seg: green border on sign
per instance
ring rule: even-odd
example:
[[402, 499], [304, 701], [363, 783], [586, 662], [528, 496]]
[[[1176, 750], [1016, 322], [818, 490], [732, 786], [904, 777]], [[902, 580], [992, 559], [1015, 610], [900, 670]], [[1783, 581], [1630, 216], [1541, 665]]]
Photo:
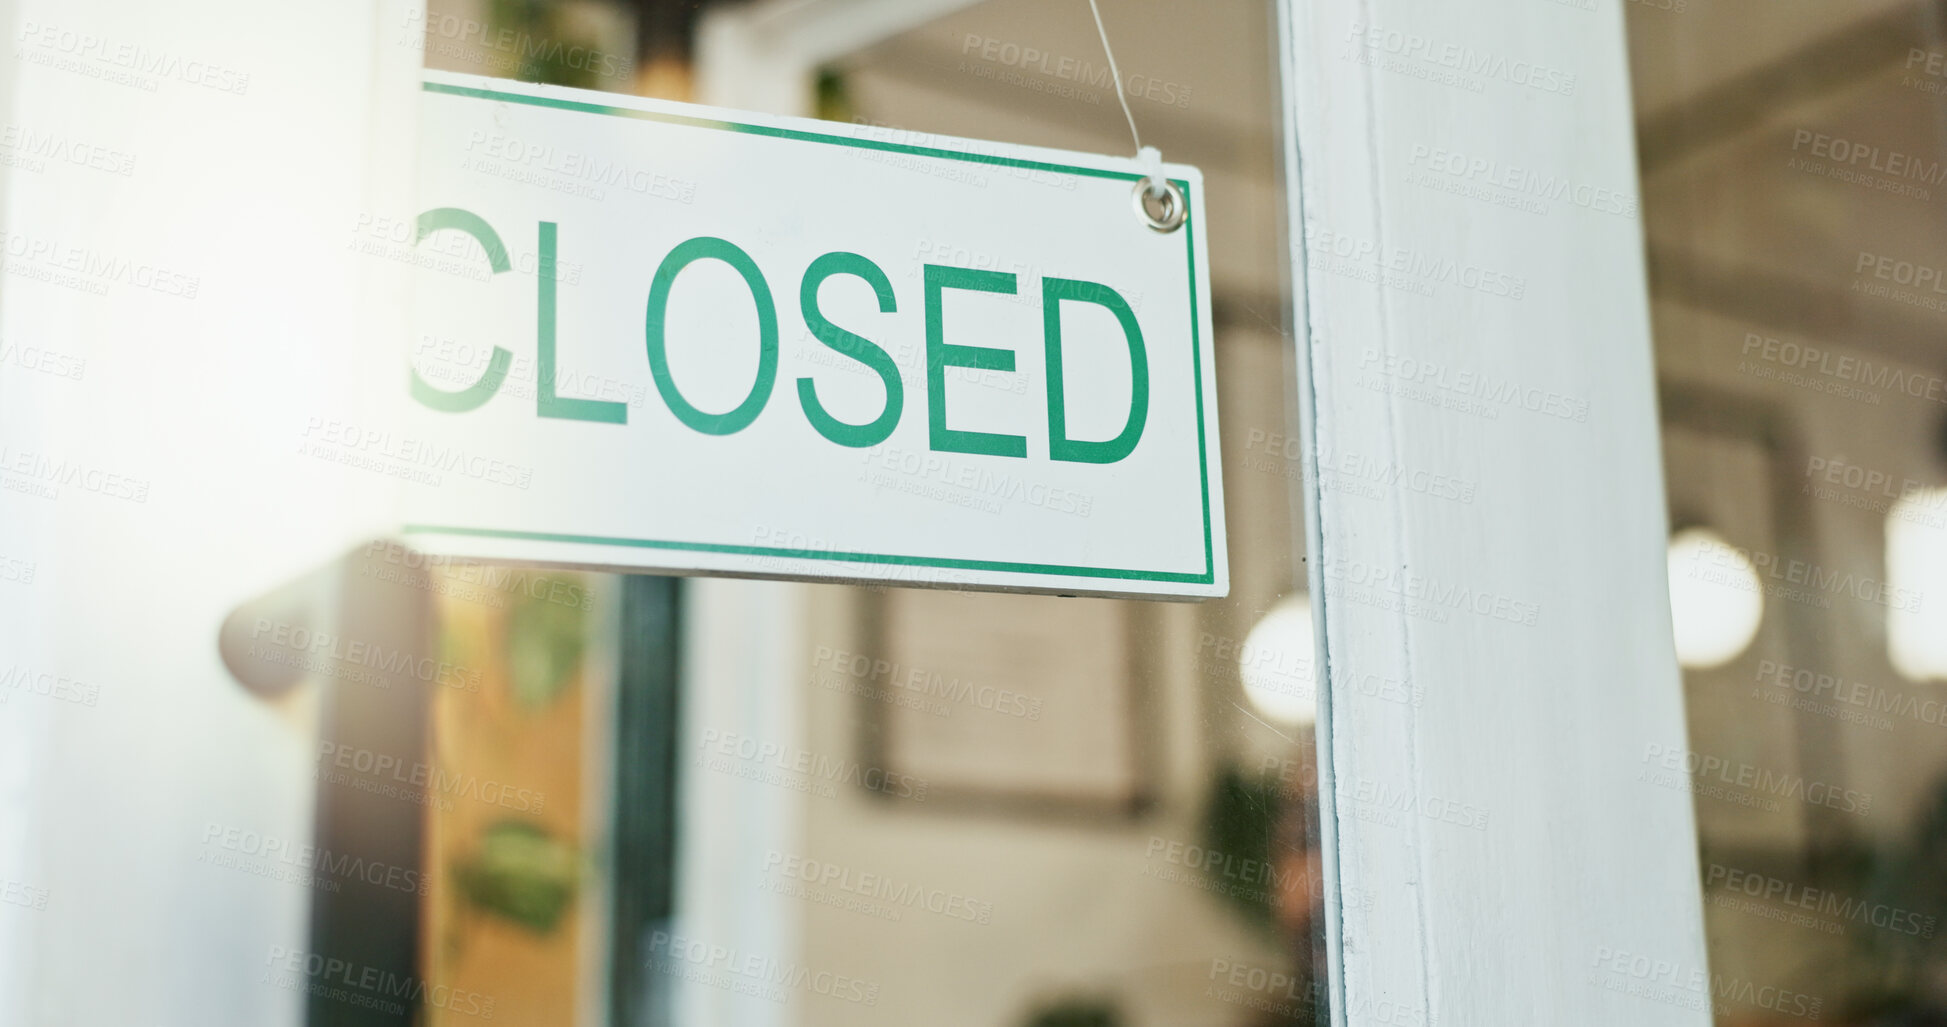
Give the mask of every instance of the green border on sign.
[[[404, 533], [513, 539], [636, 548], [904, 566], [914, 566], [1210, 585], [1215, 581], [1206, 433], [1202, 394], [1198, 300], [1189, 182], [1177, 179], [1185, 201], [1184, 231], [1189, 272], [1193, 369], [1206, 567], [1200, 574], [885, 554], [849, 553], [696, 542], [685, 542], [466, 527], [406, 524]], [[1138, 181], [1140, 174], [925, 147], [616, 106], [555, 97], [544, 97], [435, 82], [422, 82], [426, 92], [810, 142], [991, 165], [1049, 171], [1072, 175]]]

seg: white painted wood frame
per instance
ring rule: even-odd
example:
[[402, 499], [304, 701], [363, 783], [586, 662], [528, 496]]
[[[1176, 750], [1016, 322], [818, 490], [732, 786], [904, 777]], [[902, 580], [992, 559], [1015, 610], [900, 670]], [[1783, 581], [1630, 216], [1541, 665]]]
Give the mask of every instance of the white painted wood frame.
[[[1710, 996], [1688, 779], [1657, 783], [1645, 753], [1686, 743], [1668, 610], [1665, 514], [1622, 10], [1506, 0], [1457, 5], [1391, 0], [1315, 4], [1280, 0], [1302, 410], [1315, 467], [1353, 455], [1401, 470], [1400, 486], [1381, 502], [1307, 482], [1318, 647], [1332, 680], [1320, 727], [1334, 1024], [1626, 1027], [1709, 1024]], [[1401, 705], [1357, 684], [1377, 676], [1417, 685], [1423, 704]], [[1475, 484], [1471, 502], [1444, 496], [1427, 474]]]

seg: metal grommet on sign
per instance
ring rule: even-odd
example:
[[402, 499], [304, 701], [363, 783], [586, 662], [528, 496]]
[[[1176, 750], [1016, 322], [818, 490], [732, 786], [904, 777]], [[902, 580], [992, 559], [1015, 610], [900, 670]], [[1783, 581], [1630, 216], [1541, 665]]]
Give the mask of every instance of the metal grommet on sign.
[[1152, 229], [1160, 233], [1171, 233], [1183, 225], [1187, 214], [1187, 207], [1182, 191], [1172, 182], [1163, 179], [1160, 190], [1152, 190], [1152, 178], [1144, 177], [1136, 182], [1131, 198], [1137, 216]]

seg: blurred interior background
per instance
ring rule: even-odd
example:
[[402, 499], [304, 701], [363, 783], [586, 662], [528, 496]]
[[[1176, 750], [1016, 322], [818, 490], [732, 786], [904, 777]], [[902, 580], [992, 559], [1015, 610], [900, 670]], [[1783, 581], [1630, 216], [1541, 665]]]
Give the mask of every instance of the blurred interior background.
[[[1704, 0], [1627, 0], [1672, 533], [1670, 570], [1692, 738], [1679, 762], [1694, 788], [1717, 1018], [1721, 1024], [1946, 1022], [1947, 961], [1936, 931], [1947, 905], [1947, 539], [1947, 146], [1947, 5], [1931, 2], [1734, 4]], [[1167, 155], [1202, 165], [1212, 182], [1213, 277], [1237, 586], [1231, 600], [1194, 609], [815, 588], [807, 643], [974, 678], [1007, 680], [1058, 709], [1084, 680], [1131, 720], [1123, 740], [1057, 728], [1058, 748], [1088, 737], [1099, 766], [1070, 751], [1072, 781], [1098, 808], [1056, 801], [1023, 815], [1033, 731], [961, 736], [964, 758], [914, 740], [953, 721], [822, 687], [807, 692], [806, 731], [819, 744], [929, 760], [944, 789], [915, 819], [893, 803], [807, 802], [802, 816], [806, 857], [900, 869], [902, 852], [997, 903], [1074, 910], [1031, 944], [1006, 927], [911, 936], [822, 905], [793, 911], [804, 953], [847, 953], [886, 978], [918, 972], [963, 1022], [1251, 1022], [1253, 1010], [1210, 1007], [1210, 958], [1308, 966], [1309, 946], [1248, 929], [1271, 921], [1211, 891], [1154, 887], [1152, 841], [1212, 842], [1211, 830], [1257, 841], [1276, 814], [1232, 817], [1224, 803], [1270, 787], [1262, 767], [1309, 766], [1302, 711], [1280, 726], [1276, 701], [1251, 703], [1229, 644], [1310, 680], [1291, 483], [1302, 470], [1281, 448], [1293, 425], [1280, 241], [1274, 64], [1264, 3], [1210, 4], [1188, 21], [1162, 4], [1115, 4], [1112, 25], [1136, 117]], [[918, 131], [1115, 152], [1127, 147], [1088, 21], [1077, 6], [994, 1], [960, 7], [822, 64], [809, 103], [818, 116]], [[699, 98], [695, 27], [715, 14], [762, 18], [761, 7], [500, 5], [450, 9], [456, 17], [518, 19], [532, 31], [611, 31], [643, 55], [626, 81], [596, 81], [529, 67], [517, 74], [679, 98]], [[942, 1014], [891, 1001], [891, 1020]], [[916, 971], [899, 959], [914, 950], [943, 957]], [[1010, 755], [984, 768], [972, 751]], [[1597, 17], [1594, 3], [1554, 2]]]
[[1673, 543], [1669, 570], [1687, 693], [1710, 954], [1721, 1023], [1939, 1023], [1947, 1013], [1947, 955], [1938, 929], [1947, 912], [1947, 561], [1947, 293], [1936, 283], [1947, 261], [1946, 6], [1933, 2], [1731, 4], [1694, 0], [1631, 0], [1627, 10]]
[[[1289, 340], [1272, 8], [1259, 2], [1217, 4], [1188, 21], [1171, 4], [1117, 4], [1104, 14], [1143, 140], [1206, 173], [1233, 586], [1229, 599], [1193, 605], [641, 578], [586, 583], [613, 606], [546, 625], [570, 636], [610, 622], [606, 683], [577, 670], [552, 687], [528, 686], [514, 623], [443, 601], [438, 631], [491, 679], [551, 697], [536, 705], [443, 694], [430, 713], [436, 758], [531, 782], [582, 765], [589, 735], [611, 730], [612, 765], [580, 787], [607, 800], [525, 819], [430, 814], [417, 962], [430, 979], [500, 999], [503, 1017], [531, 1023], [1134, 1025], [1312, 1023], [1320, 1015], [1313, 687]], [[883, 129], [1103, 152], [1134, 151], [1089, 8], [1027, 1], [861, 6], [782, 3], [433, 2], [425, 19], [427, 67], [826, 118]], [[1016, 269], [1019, 255], [955, 253], [946, 239], [925, 260]], [[579, 859], [539, 860], [520, 826]], [[545, 892], [561, 904], [555, 917], [518, 914]], [[798, 67], [797, 38], [815, 37], [816, 64]], [[357, 1014], [313, 998], [313, 1021]]]
[[[1110, 76], [1087, 6], [1014, 0], [433, 0], [424, 15], [378, 28], [428, 67], [986, 140], [1115, 153], [1131, 150], [1116, 91], [1166, 159], [1198, 165], [1205, 175], [1233, 594], [1220, 602], [1164, 604], [530, 571], [433, 561], [385, 542], [340, 555], [285, 546], [317, 571], [238, 607], [234, 599], [278, 579], [257, 549], [226, 560], [203, 510], [296, 533], [348, 501], [334, 493], [296, 511], [243, 483], [289, 463], [291, 435], [268, 430], [255, 462], [211, 472], [184, 504], [22, 515], [69, 555], [26, 562], [0, 538], [0, 580], [66, 575], [55, 599], [0, 607], [79, 671], [49, 676], [25, 652], [1, 680], [0, 761], [40, 761], [46, 792], [5, 798], [36, 815], [0, 825], [0, 853], [29, 853], [0, 883], [0, 942], [28, 955], [0, 981], [35, 993], [36, 1022], [81, 1022], [122, 1000], [91, 977], [106, 959], [162, 1018], [193, 1008], [206, 1022], [1142, 1027], [1323, 1022], [1314, 681], [1297, 435], [1274, 14], [1267, 0], [1105, 3], [1122, 78]], [[1645, 755], [1645, 774], [1674, 773], [1694, 791], [1717, 1023], [1947, 1024], [1947, 531], [1947, 5], [1929, 0], [1625, 0], [1672, 529], [1669, 575], [1690, 718], [1688, 751]], [[113, 352], [136, 374], [89, 371], [88, 386], [134, 410], [150, 383], [195, 397], [256, 367], [182, 366], [102, 347], [60, 356], [60, 375]], [[157, 209], [152, 247], [196, 236], [151, 195], [197, 196], [189, 172], [89, 194], [85, 206]], [[120, 156], [150, 177], [171, 146], [213, 153], [222, 115], [159, 119]], [[323, 362], [291, 389], [242, 400], [266, 426], [316, 415]], [[177, 961], [103, 928], [124, 916], [180, 925], [200, 958]], [[239, 338], [299, 307], [234, 295], [197, 308]], [[137, 432], [142, 459], [235, 433], [232, 423], [192, 412], [169, 433]], [[1384, 499], [1357, 453], [1320, 484]], [[63, 301], [44, 323], [0, 310], [12, 341], [84, 315]], [[1539, 15], [1611, 17], [1595, 0], [1533, 0]], [[1363, 677], [1339, 682], [1415, 703], [1419, 684]], [[261, 173], [324, 192], [330, 163]], [[57, 209], [11, 200], [11, 240]], [[176, 629], [229, 615], [217, 646]], [[1011, 255], [953, 253], [926, 259], [1009, 267]], [[323, 215], [302, 230], [342, 243], [344, 225]], [[0, 379], [9, 411], [44, 402], [22, 391]], [[70, 424], [71, 450], [108, 442]], [[305, 112], [320, 139], [338, 122]]]

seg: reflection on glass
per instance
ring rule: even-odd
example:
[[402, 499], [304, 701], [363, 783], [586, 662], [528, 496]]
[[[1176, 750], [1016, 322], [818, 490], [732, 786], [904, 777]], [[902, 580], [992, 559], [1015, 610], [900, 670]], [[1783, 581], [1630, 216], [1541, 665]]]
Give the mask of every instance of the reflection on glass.
[[1723, 1027], [1818, 1023], [1886, 1027], [1947, 1022], [1947, 890], [1947, 698], [1940, 675], [1947, 662], [1947, 560], [1943, 560], [1941, 488], [1947, 484], [1947, 305], [1932, 284], [1947, 265], [1947, 83], [1939, 5], [1895, 0], [1840, 5], [1793, 0], [1764, 6], [1627, 3], [1670, 519], [1685, 528], [1670, 547], [1672, 603], [1685, 676], [1689, 744], [1646, 753], [1641, 781], [1693, 794], [1709, 947], [1708, 994], [1665, 989], [1672, 1004], [1705, 997]]

